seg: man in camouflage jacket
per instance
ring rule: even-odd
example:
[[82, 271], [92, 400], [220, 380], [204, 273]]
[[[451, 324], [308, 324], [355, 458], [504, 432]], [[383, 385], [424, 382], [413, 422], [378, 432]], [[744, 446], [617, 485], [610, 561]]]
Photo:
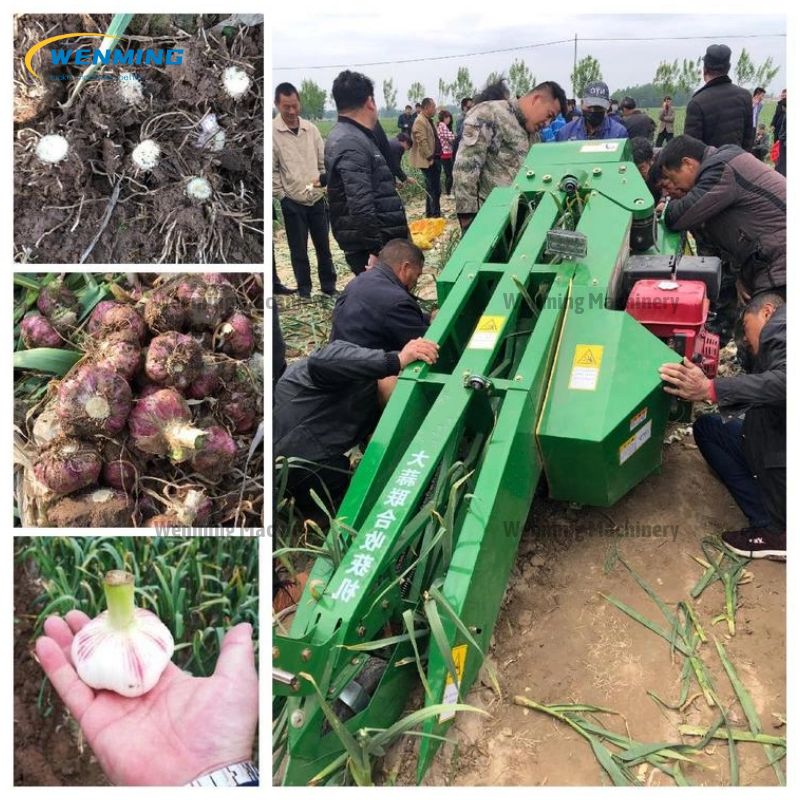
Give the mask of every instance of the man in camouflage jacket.
[[556, 82], [546, 81], [518, 99], [487, 101], [476, 104], [465, 118], [462, 136], [453, 169], [456, 212], [463, 231], [467, 228], [494, 187], [510, 185], [523, 163], [531, 146], [539, 141], [539, 130], [549, 124], [559, 113], [566, 114], [566, 97], [563, 89]]

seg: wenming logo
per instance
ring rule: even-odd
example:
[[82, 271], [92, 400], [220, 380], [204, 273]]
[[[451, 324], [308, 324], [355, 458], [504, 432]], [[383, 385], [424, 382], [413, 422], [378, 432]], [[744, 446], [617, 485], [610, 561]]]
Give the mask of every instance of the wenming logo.
[[[54, 49], [50, 51], [52, 66], [66, 66], [72, 63], [78, 66], [105, 65], [138, 66], [176, 66], [182, 63], [183, 49], [130, 49], [124, 52], [118, 49], [81, 47], [73, 49]], [[39, 78], [38, 74], [32, 67], [32, 59], [40, 49], [57, 41], [77, 37], [86, 37], [116, 39], [122, 38], [100, 33], [80, 32], [73, 32], [53, 36], [39, 42], [28, 50], [24, 58], [25, 67], [34, 77]]]

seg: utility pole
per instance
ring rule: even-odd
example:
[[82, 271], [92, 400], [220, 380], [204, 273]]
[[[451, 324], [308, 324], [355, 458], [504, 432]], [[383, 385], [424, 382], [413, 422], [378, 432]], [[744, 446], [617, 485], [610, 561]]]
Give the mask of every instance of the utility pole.
[[577, 69], [577, 58], [578, 36], [575, 32], [574, 41], [573, 68], [572, 96], [572, 97], [577, 99], [576, 88], [575, 89], [574, 79]]

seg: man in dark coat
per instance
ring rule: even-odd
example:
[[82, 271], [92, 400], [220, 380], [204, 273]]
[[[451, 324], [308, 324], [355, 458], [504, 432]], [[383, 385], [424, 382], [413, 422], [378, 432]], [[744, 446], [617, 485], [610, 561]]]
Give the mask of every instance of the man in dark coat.
[[325, 144], [325, 162], [332, 231], [352, 271], [357, 275], [374, 262], [382, 246], [391, 239], [410, 237], [403, 202], [396, 191], [394, 177], [375, 137], [374, 129], [378, 122], [378, 110], [374, 98], [374, 85], [367, 76], [347, 70], [339, 74], [333, 84], [332, 93], [337, 107], [338, 119]]
[[422, 251], [408, 240], [397, 239], [388, 243], [381, 251], [376, 265], [351, 281], [338, 298], [334, 308], [331, 341], [342, 340], [364, 347], [390, 351], [401, 350], [409, 340], [424, 336], [430, 323], [430, 317], [423, 312], [412, 292], [423, 269], [424, 259]]
[[414, 339], [398, 351], [386, 352], [380, 349], [367, 349], [345, 341], [332, 342], [288, 367], [274, 388], [273, 429], [273, 453], [275, 458], [301, 459], [289, 466], [287, 489], [305, 513], [313, 512], [314, 508], [310, 495], [312, 489], [324, 500], [329, 494], [333, 504], [332, 513], [339, 504], [349, 483], [349, 459], [345, 454], [368, 437], [378, 422], [383, 394], [380, 381], [395, 376], [412, 361], [421, 360], [429, 364], [435, 363], [438, 357], [438, 345], [425, 339]]
[[740, 296], [744, 301], [762, 291], [786, 292], [786, 178], [738, 146], [708, 147], [698, 140], [688, 136], [678, 136], [660, 152], [659, 161], [662, 175], [682, 195], [667, 205], [664, 217], [666, 228], [675, 231], [701, 229], [703, 240], [715, 247], [724, 261], [728, 262], [736, 275]]
[[389, 157], [388, 160], [390, 168], [397, 181], [401, 183], [416, 183], [415, 179], [408, 177], [402, 168], [402, 157], [411, 147], [411, 140], [408, 134], [400, 132], [397, 136], [387, 140]]
[[397, 124], [399, 131], [410, 136], [410, 133], [415, 117], [413, 113], [411, 105], [406, 105], [403, 114], [399, 115]]
[[725, 45], [711, 45], [707, 49], [704, 59], [703, 76], [705, 83], [693, 96], [687, 107], [684, 134], [716, 147], [727, 144], [734, 144], [748, 151], [753, 145], [754, 137], [752, 96], [748, 90], [733, 84], [728, 74], [731, 64], [731, 49]]
[[770, 123], [774, 137], [777, 138], [780, 132], [781, 128], [786, 112], [787, 90], [783, 89], [778, 100], [773, 117]]
[[656, 126], [655, 120], [647, 114], [637, 108], [635, 99], [631, 97], [625, 97], [621, 104], [622, 114], [621, 123], [626, 128], [629, 138], [643, 137], [652, 143]]
[[765, 293], [757, 296], [745, 307], [742, 317], [746, 342], [755, 359], [751, 373], [709, 380], [700, 368], [687, 359], [681, 364], [664, 364], [659, 371], [666, 384], [665, 391], [688, 401], [706, 401], [718, 403], [719, 413], [699, 416], [693, 426], [694, 437], [700, 451], [710, 466], [726, 486], [749, 521], [749, 528], [722, 533], [721, 537], [726, 546], [743, 557], [786, 559], [786, 307], [780, 295]]

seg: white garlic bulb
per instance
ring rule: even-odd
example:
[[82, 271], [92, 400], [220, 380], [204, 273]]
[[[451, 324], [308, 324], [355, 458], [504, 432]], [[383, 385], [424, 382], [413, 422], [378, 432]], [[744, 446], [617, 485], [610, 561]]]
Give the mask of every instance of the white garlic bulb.
[[174, 640], [169, 630], [152, 612], [136, 607], [134, 603], [134, 579], [130, 573], [116, 570], [107, 573], [104, 580], [104, 588], [108, 609], [83, 627], [74, 637], [71, 649], [72, 661], [81, 680], [92, 688], [110, 690], [127, 697], [137, 697], [149, 691], [155, 686], [171, 659], [174, 649]]
[[118, 88], [119, 94], [125, 103], [131, 105], [138, 105], [144, 101], [143, 89], [141, 82], [134, 73], [128, 72], [120, 72], [118, 80]]
[[152, 170], [157, 166], [160, 155], [160, 147], [156, 142], [150, 139], [146, 139], [139, 144], [134, 150], [132, 154], [132, 159], [134, 163], [139, 169], [146, 170]]
[[237, 100], [244, 96], [248, 90], [251, 84], [251, 80], [245, 71], [237, 67], [231, 67], [227, 68], [223, 73], [223, 86], [227, 95], [233, 99]]
[[199, 177], [193, 177], [188, 180], [186, 187], [186, 193], [191, 199], [202, 201], [209, 199], [212, 193], [211, 185], [205, 178]]
[[36, 156], [42, 161], [49, 164], [57, 163], [63, 160], [67, 157], [69, 148], [68, 142], [63, 136], [56, 134], [50, 134], [42, 137], [39, 142], [36, 148]]

